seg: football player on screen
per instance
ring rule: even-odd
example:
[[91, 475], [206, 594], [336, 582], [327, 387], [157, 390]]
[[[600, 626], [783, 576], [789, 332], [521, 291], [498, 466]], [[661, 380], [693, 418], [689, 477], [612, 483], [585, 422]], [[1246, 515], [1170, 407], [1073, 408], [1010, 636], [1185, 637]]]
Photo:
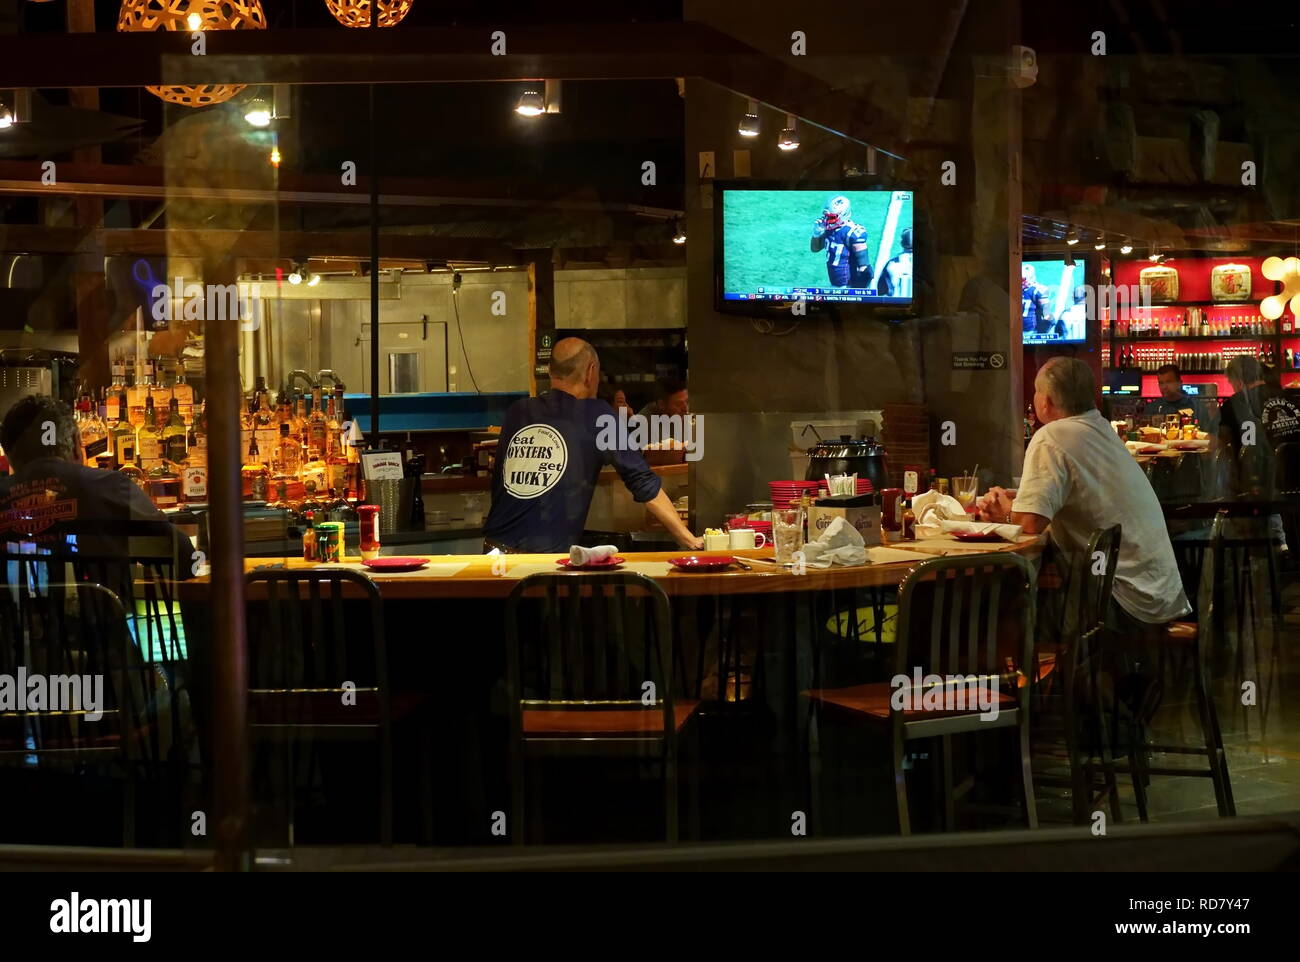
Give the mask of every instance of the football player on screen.
[[874, 274], [868, 251], [866, 229], [852, 221], [850, 200], [845, 196], [837, 195], [829, 199], [814, 227], [811, 239], [811, 252], [826, 250], [826, 263], [829, 282], [834, 287], [867, 289]]
[[1035, 267], [1025, 262], [1022, 266], [1022, 325], [1024, 333], [1047, 334], [1053, 322], [1048, 296], [1050, 292], [1046, 287], [1037, 283]]
[[877, 294], [884, 297], [911, 298], [913, 287], [913, 233], [911, 228], [906, 228], [901, 232], [900, 243], [902, 251], [888, 261], [882, 269], [877, 285]]

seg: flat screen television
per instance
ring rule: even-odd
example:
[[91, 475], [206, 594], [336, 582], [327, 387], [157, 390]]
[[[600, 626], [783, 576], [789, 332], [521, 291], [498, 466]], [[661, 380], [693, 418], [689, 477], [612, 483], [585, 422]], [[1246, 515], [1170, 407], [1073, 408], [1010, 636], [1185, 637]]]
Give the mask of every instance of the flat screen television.
[[801, 299], [811, 309], [853, 304], [887, 307], [904, 314], [912, 309], [914, 288], [913, 235], [914, 192], [910, 190], [766, 185], [755, 183], [718, 182], [715, 186], [715, 268], [718, 310], [745, 313], [764, 308], [781, 308]]
[[1087, 315], [1086, 260], [1081, 257], [1073, 257], [1072, 263], [1063, 258], [1049, 259], [1025, 259], [1021, 264], [1023, 345], [1074, 343], [1086, 342], [1088, 321]]

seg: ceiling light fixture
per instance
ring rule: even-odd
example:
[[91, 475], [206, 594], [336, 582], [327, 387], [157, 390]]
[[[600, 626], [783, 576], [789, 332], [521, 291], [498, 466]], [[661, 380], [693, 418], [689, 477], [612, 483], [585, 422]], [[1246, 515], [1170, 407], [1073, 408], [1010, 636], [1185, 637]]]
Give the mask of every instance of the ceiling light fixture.
[[1104, 234], [1098, 236], [1094, 244], [1094, 249], [1098, 251], [1102, 251], [1106, 249], [1106, 242]]
[[788, 151], [797, 149], [800, 145], [797, 127], [797, 121], [794, 115], [787, 114], [786, 124], [780, 134], [778, 141], [778, 146], [781, 150]]
[[752, 99], [748, 101], [747, 111], [742, 118], [738, 127], [738, 133], [745, 137], [757, 137], [760, 132], [760, 123], [757, 102]]
[[1131, 254], [1133, 250], [1133, 246], [1130, 240], [1126, 238], [1122, 243], [1120, 249], [1120, 254]]
[[545, 113], [546, 108], [543, 96], [540, 92], [534, 89], [530, 89], [523, 92], [519, 98], [515, 107], [515, 112], [521, 116], [530, 117], [535, 117]]
[[1079, 237], [1077, 232], [1072, 227], [1067, 233], [1065, 239], [1065, 243], [1070, 246], [1078, 245], [1079, 241]]
[[12, 112], [4, 102], [0, 100], [0, 129], [6, 129], [13, 126], [14, 120]]
[[683, 245], [686, 243], [686, 234], [684, 229], [681, 224], [680, 220], [674, 219], [672, 223], [672, 240], [674, 244]]
[[244, 120], [252, 126], [262, 128], [269, 126], [273, 115], [270, 107], [263, 99], [255, 98], [245, 104]]

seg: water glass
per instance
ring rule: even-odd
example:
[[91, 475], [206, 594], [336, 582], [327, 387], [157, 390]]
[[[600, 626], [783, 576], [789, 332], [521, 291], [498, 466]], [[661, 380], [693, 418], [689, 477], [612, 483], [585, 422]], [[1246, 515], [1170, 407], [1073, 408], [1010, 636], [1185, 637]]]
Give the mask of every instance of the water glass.
[[782, 564], [794, 563], [794, 554], [802, 550], [804, 542], [802, 509], [773, 510], [772, 531], [776, 562]]

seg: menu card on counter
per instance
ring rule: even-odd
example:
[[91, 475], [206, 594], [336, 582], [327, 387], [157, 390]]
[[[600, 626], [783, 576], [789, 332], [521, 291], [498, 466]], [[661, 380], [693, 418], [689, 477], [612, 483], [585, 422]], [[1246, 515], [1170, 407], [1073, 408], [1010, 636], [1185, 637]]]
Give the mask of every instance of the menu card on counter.
[[365, 479], [369, 481], [394, 480], [401, 480], [404, 476], [402, 454], [396, 451], [379, 451], [377, 452], [363, 452], [361, 456], [362, 466]]

